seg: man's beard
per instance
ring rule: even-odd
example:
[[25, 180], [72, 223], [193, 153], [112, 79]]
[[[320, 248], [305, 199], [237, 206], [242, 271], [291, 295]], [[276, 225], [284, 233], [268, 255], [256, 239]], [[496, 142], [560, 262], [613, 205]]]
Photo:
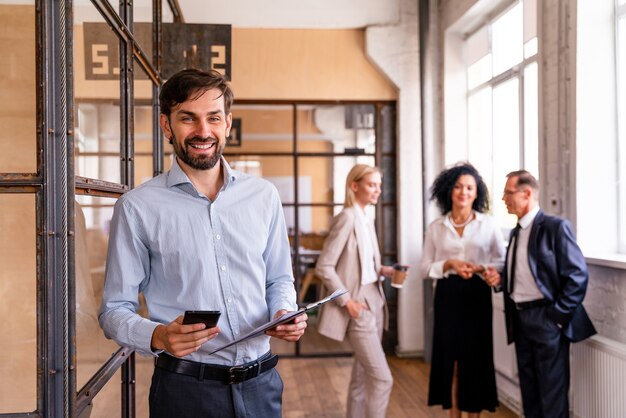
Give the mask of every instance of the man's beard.
[[221, 158], [224, 148], [224, 144], [220, 144], [219, 140], [215, 141], [213, 154], [209, 155], [200, 155], [192, 156], [187, 152], [187, 148], [191, 146], [190, 143], [195, 142], [196, 144], [203, 143], [208, 143], [212, 142], [210, 137], [202, 138], [197, 136], [185, 139], [184, 144], [181, 146], [177, 141], [173, 133], [172, 134], [171, 141], [175, 152], [178, 158], [179, 158], [190, 167], [200, 170], [207, 170], [213, 168]]

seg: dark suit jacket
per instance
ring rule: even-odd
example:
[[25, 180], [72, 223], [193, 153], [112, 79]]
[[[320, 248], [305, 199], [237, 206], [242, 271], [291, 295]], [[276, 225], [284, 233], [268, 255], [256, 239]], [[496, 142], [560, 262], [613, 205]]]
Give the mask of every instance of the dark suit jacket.
[[[576, 242], [571, 222], [557, 217], [546, 215], [540, 210], [534, 219], [528, 245], [528, 260], [530, 268], [539, 289], [542, 293], [552, 304], [547, 310], [547, 320], [551, 320], [561, 327], [564, 336], [573, 342], [577, 342], [594, 335], [596, 331], [587, 314], [582, 304], [586, 291], [588, 280], [588, 274], [585, 259]], [[509, 345], [514, 341], [513, 318], [515, 307], [509, 296], [507, 274], [509, 265], [505, 265], [502, 284], [504, 292], [505, 310], [507, 330], [507, 338]], [[509, 259], [507, 250], [506, 264]]]

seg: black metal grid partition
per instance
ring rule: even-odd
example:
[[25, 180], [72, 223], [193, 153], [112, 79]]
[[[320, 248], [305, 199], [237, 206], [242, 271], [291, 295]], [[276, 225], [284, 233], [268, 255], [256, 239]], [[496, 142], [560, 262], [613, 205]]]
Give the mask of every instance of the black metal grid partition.
[[[138, 184], [147, 171], [149, 177], [163, 172], [168, 164], [159, 125], [158, 95], [161, 83], [162, 24], [165, 14], [170, 22], [184, 21], [177, 0], [120, 0], [118, 9], [106, 0], [93, 0], [85, 2], [33, 0], [31, 5], [0, 5], [6, 20], [14, 25], [12, 33], [26, 34], [32, 48], [23, 49], [20, 42], [0, 44], [6, 62], [24, 62], [35, 69], [30, 84], [20, 84], [22, 67], [18, 66], [0, 75], [0, 89], [8, 105], [0, 104], [0, 117], [5, 122], [0, 137], [0, 204], [4, 220], [0, 228], [8, 255], [0, 254], [3, 290], [28, 297], [1, 303], [11, 319], [4, 322], [31, 330], [0, 358], [11, 374], [2, 373], [6, 386], [0, 385], [0, 417], [88, 417], [100, 397], [117, 402], [122, 417], [136, 416], [135, 384], [145, 362], [136, 367], [133, 350], [105, 346], [97, 321], [98, 292], [102, 284], [108, 220], [115, 199]], [[287, 106], [292, 114], [288, 151], [275, 148], [246, 150], [245, 146], [227, 148], [226, 157], [243, 164], [258, 157], [283, 158], [291, 168], [292, 198], [284, 201], [285, 213], [292, 218], [292, 244], [297, 288], [300, 292], [307, 262], [302, 245], [307, 233], [322, 231], [342, 203], [331, 194], [303, 199], [302, 189], [313, 187], [299, 180], [311, 175], [311, 166], [326, 167], [328, 178], [341, 176], [327, 168], [342, 166], [335, 161], [359, 161], [364, 158], [384, 168], [384, 196], [375, 213], [385, 263], [396, 259], [395, 132], [395, 104], [390, 102], [347, 103], [237, 102], [235, 106]], [[373, 118], [361, 126], [349, 128], [357, 135], [360, 128], [368, 130], [375, 141], [366, 146], [315, 149], [303, 139], [310, 134], [297, 117], [333, 105], [343, 106], [347, 116], [366, 107]], [[82, 21], [103, 23], [120, 51], [108, 56], [109, 79], [96, 83], [86, 79], [84, 62], [76, 60], [73, 53], [84, 46], [87, 34]], [[134, 30], [136, 7], [150, 8], [151, 45], [142, 44]], [[19, 257], [11, 259], [15, 238], [28, 242], [25, 246], [32, 254], [26, 266]], [[296, 344], [294, 355], [337, 354], [324, 349], [303, 352]], [[33, 99], [22, 111], [14, 98], [25, 94]], [[20, 294], [13, 290], [23, 288], [23, 278], [32, 279], [32, 286]], [[249, 143], [244, 118], [239, 143]], [[13, 335], [13, 329], [0, 324], [2, 335]], [[388, 294], [393, 309], [396, 291], [389, 287]], [[6, 407], [5, 401], [17, 394], [19, 399]], [[12, 366], [24, 357], [28, 367]], [[394, 346], [395, 335], [389, 334], [387, 346]], [[102, 50], [92, 50], [93, 56], [104, 57]], [[25, 119], [30, 129], [22, 129]], [[335, 142], [330, 136], [325, 143]]]
[[[0, 168], [0, 193], [4, 215], [11, 214], [15, 195], [34, 196], [32, 208], [25, 208], [34, 212], [32, 229], [34, 237], [26, 236], [26, 240], [32, 241], [36, 257], [34, 294], [37, 303], [23, 307], [25, 315], [36, 306], [36, 316], [32, 322], [36, 329], [34, 341], [36, 355], [32, 358], [34, 388], [27, 387], [26, 392], [32, 392], [33, 401], [26, 400], [27, 407], [12, 406], [0, 408], [0, 416], [68, 417], [86, 415], [92, 399], [118, 369], [122, 369], [122, 416], [134, 416], [134, 358], [131, 350], [120, 349], [113, 353], [80, 388], [77, 383], [76, 327], [77, 323], [76, 250], [75, 200], [79, 196], [116, 198], [133, 187], [134, 159], [134, 68], [138, 68], [146, 74], [152, 85], [152, 103], [156, 109], [159, 84], [161, 0], [152, 0], [154, 26], [154, 57], [148, 57], [133, 35], [133, 7], [130, 1], [122, 0], [117, 11], [106, 1], [98, 0], [78, 5], [96, 11], [119, 40], [119, 95], [116, 105], [119, 109], [119, 179], [115, 182], [75, 175], [75, 156], [77, 152], [75, 91], [74, 86], [75, 64], [73, 54], [75, 44], [74, 5], [72, 1], [41, 1], [30, 4], [2, 5], [6, 18], [24, 19], [33, 32], [20, 38], [14, 47], [3, 42], [3, 54], [19, 64], [23, 54], [32, 51], [32, 56], [26, 58], [26, 68], [13, 68], [1, 85], [6, 94], [12, 94], [12, 79], [21, 80], [18, 70], [28, 72], [30, 66], [35, 66], [34, 91], [23, 91], [32, 84], [18, 86], [23, 94], [34, 97], [36, 117], [27, 119], [34, 134], [29, 136], [18, 130], [2, 137], [0, 144], [3, 150], [9, 150], [23, 142], [35, 144], [26, 149], [22, 155], [32, 154], [35, 169], [11, 169], [16, 165], [12, 159], [7, 157]], [[21, 382], [19, 375], [3, 375], [5, 382]], [[0, 115], [4, 118], [15, 117], [12, 109], [2, 108]], [[176, 0], [170, 2], [173, 17], [180, 16]], [[32, 36], [32, 49], [24, 49], [21, 41]], [[154, 137], [159, 139], [158, 114], [154, 118]], [[20, 266], [5, 267], [7, 273], [20, 273]], [[155, 173], [162, 169], [162, 162], [154, 158]], [[9, 232], [11, 219], [2, 226]], [[24, 122], [17, 115], [18, 124]]]

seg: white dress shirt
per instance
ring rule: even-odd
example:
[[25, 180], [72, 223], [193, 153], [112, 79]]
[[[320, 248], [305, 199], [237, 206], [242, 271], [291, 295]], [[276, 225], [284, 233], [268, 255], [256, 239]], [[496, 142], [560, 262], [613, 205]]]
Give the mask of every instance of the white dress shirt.
[[420, 277], [437, 279], [446, 277], [450, 274], [457, 274], [454, 270], [443, 271], [444, 262], [449, 259], [457, 259], [481, 265], [492, 266], [499, 271], [503, 269], [505, 252], [504, 241], [500, 229], [496, 226], [493, 217], [474, 211], [475, 218], [465, 226], [462, 237], [457, 233], [446, 214], [432, 222], [427, 229], [422, 256], [419, 266]]
[[517, 303], [540, 299], [544, 297], [537, 285], [534, 277], [530, 269], [528, 258], [528, 248], [529, 238], [532, 228], [533, 221], [540, 209], [538, 205], [519, 220], [520, 228], [517, 239], [518, 239], [516, 261], [515, 266], [511, 265], [513, 250], [509, 251], [507, 263], [509, 267], [509, 272], [508, 277], [511, 278], [511, 269], [515, 267], [515, 281], [514, 290], [510, 297]]

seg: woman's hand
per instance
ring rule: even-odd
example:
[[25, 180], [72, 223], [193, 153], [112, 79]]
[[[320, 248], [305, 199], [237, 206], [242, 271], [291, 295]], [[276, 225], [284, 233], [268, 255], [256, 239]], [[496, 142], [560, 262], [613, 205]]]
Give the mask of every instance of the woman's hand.
[[457, 275], [458, 275], [464, 279], [468, 279], [471, 278], [478, 266], [472, 263], [461, 260], [453, 259], [448, 259], [444, 264], [443, 268], [445, 272], [451, 269], [455, 271]]
[[380, 269], [380, 275], [384, 276], [389, 278], [393, 276], [394, 272], [394, 268], [392, 266], [388, 266], [382, 265]]
[[350, 299], [344, 306], [348, 312], [348, 313], [352, 319], [354, 319], [358, 318], [360, 314], [362, 309], [368, 309], [366, 305], [356, 301], [352, 299]]

